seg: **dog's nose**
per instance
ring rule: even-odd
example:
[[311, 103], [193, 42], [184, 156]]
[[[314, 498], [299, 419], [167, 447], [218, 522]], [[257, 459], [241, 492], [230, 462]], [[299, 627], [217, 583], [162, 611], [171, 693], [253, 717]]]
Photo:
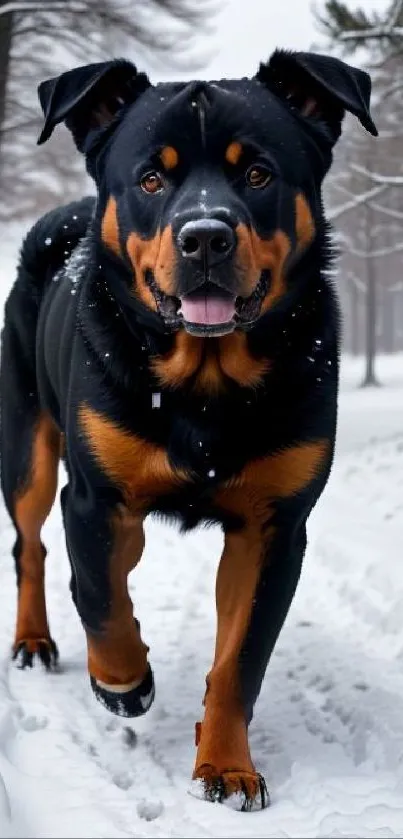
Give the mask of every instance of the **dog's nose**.
[[195, 262], [204, 262], [211, 266], [215, 265], [229, 258], [235, 249], [236, 243], [236, 235], [234, 230], [226, 223], [217, 219], [200, 219], [185, 223], [179, 232], [177, 239], [180, 252], [184, 259]]

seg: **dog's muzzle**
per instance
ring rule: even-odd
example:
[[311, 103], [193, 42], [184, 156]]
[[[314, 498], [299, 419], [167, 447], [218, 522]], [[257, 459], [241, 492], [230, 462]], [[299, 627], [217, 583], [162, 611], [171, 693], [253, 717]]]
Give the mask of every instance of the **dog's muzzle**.
[[236, 325], [235, 316], [236, 295], [229, 290], [220, 278], [224, 276], [225, 263], [229, 263], [235, 253], [237, 242], [236, 232], [224, 221], [212, 217], [185, 222], [177, 236], [177, 245], [183, 265], [186, 271], [188, 290], [180, 296], [180, 304], [179, 314], [182, 318], [184, 328], [193, 335], [223, 335], [233, 331]]

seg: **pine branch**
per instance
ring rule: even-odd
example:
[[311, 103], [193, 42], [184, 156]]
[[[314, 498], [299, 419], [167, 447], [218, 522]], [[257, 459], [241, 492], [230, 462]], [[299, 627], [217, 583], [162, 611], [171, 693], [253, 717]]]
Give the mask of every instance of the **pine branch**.
[[346, 4], [337, 0], [327, 0], [322, 12], [314, 12], [319, 27], [327, 36], [331, 42], [344, 45], [346, 50], [354, 51], [363, 45], [381, 42], [393, 48], [400, 45], [403, 38], [403, 0], [393, 0], [387, 11], [383, 16], [376, 12], [368, 14], [361, 7], [351, 11]]
[[360, 29], [342, 33], [340, 33], [339, 37], [342, 42], [353, 41], [361, 41], [376, 40], [388, 38], [403, 38], [403, 26], [395, 26], [391, 31], [388, 26], [381, 26], [377, 27], [371, 27], [367, 29]]
[[320, 27], [331, 40], [338, 39], [343, 32], [356, 31], [360, 32], [371, 27], [373, 20], [369, 17], [360, 9], [352, 12], [345, 3], [334, 0], [326, 0], [322, 14], [315, 8], [314, 14]]

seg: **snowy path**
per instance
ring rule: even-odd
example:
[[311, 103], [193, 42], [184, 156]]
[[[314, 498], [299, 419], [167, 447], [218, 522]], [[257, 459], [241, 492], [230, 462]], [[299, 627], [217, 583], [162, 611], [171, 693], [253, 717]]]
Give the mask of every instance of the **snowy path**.
[[[5, 511], [0, 509], [1, 552], [0, 669], [0, 768], [7, 794], [0, 783], [0, 837], [16, 836], [47, 837], [340, 837], [403, 837], [403, 567], [403, 363], [401, 358], [384, 364], [387, 389], [358, 393], [352, 386], [356, 372], [352, 364], [345, 368], [337, 459], [330, 484], [311, 521], [309, 549], [299, 590], [267, 675], [251, 731], [253, 756], [270, 785], [273, 807], [263, 813], [241, 814], [193, 799], [186, 794], [194, 755], [194, 722], [199, 718], [205, 678], [213, 651], [214, 623], [214, 576], [222, 538], [217, 531], [201, 531], [185, 538], [156, 523], [149, 524], [146, 555], [131, 579], [134, 599], [156, 673], [158, 697], [149, 715], [134, 724], [137, 740], [126, 722], [110, 715], [92, 698], [85, 670], [84, 637], [68, 593], [69, 573], [59, 512], [55, 510], [46, 528], [49, 607], [52, 631], [60, 647], [62, 666], [59, 674], [16, 671], [8, 657], [15, 606], [14, 573], [9, 553], [12, 533]], [[6, 814], [11, 806], [11, 826]]]

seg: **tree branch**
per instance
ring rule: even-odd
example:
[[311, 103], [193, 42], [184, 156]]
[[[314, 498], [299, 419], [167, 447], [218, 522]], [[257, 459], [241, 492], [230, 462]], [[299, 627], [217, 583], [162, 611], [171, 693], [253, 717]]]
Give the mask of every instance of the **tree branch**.
[[388, 176], [373, 172], [358, 164], [351, 163], [350, 168], [360, 174], [364, 175], [375, 182], [375, 183], [382, 184], [385, 186], [392, 186], [390, 185], [398, 186], [403, 185], [403, 176]]
[[390, 14], [390, 18], [383, 25], [360, 29], [350, 30], [340, 34], [340, 38], [343, 42], [352, 41], [382, 39], [387, 38], [392, 39], [396, 37], [400, 38], [403, 37], [403, 27], [398, 25], [398, 21], [403, 11], [403, 4], [402, 0], [396, 0], [392, 7]]
[[378, 212], [382, 213], [393, 218], [399, 219], [403, 220], [403, 212], [394, 209], [389, 207], [385, 207], [374, 202], [369, 202], [369, 206], [374, 210]]
[[388, 188], [388, 184], [382, 183], [379, 187], [374, 187], [366, 192], [353, 198], [336, 208], [329, 210], [327, 216], [330, 221], [333, 221], [353, 209], [354, 209], [364, 203], [368, 202], [369, 199], [376, 197]]
[[[0, 7], [0, 16], [8, 14], [21, 13], [28, 13], [39, 11], [44, 11], [44, 7], [43, 2], [30, 2], [30, 0], [11, 0]], [[53, 10], [62, 11], [65, 7], [65, 0], [49, 0], [46, 6], [46, 11], [55, 11]]]
[[370, 251], [357, 249], [350, 244], [348, 247], [348, 253], [359, 258], [373, 258], [389, 256], [395, 253], [402, 252], [403, 250], [403, 241], [392, 246]]
[[403, 27], [397, 27], [391, 32], [385, 27], [376, 27], [367, 29], [352, 31], [340, 34], [340, 40], [344, 42], [350, 41], [367, 40], [374, 40], [394, 37], [403, 38]]

